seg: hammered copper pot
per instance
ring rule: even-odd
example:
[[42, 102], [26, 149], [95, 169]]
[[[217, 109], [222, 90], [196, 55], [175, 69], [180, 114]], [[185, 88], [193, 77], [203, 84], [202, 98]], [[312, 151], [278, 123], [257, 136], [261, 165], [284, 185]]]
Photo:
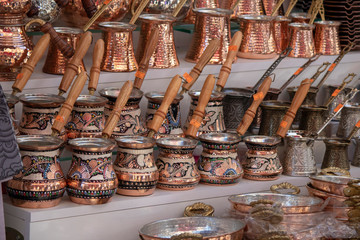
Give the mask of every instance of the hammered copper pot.
[[316, 53], [315, 44], [313, 34], [314, 25], [305, 23], [291, 23], [289, 24], [290, 30], [290, 37], [289, 46], [293, 49], [288, 56], [290, 57], [299, 58], [309, 58], [313, 57]]
[[299, 12], [297, 13], [292, 13], [290, 16], [291, 19], [293, 23], [309, 23], [310, 21], [310, 17], [306, 16], [309, 15], [305, 12]]
[[51, 136], [30, 135], [28, 136], [18, 136], [17, 140], [20, 150], [23, 166], [23, 170], [18, 174], [13, 177], [13, 179], [8, 181], [6, 189], [12, 203], [16, 206], [27, 208], [44, 208], [53, 207], [59, 204], [65, 191], [66, 181], [59, 162], [60, 150], [64, 143], [60, 138]]
[[[193, 11], [194, 8], [220, 8], [220, 6], [221, 5], [218, 0], [191, 0], [192, 4], [190, 5], [190, 9], [187, 14], [183, 22], [189, 24], [194, 24], [195, 22], [196, 15], [195, 14]], [[221, 7], [222, 8], [228, 9], [230, 7], [226, 7], [222, 6]], [[227, 1], [226, 2], [227, 4]]]
[[283, 16], [277, 16], [274, 21], [274, 31], [275, 39], [277, 50], [276, 52], [279, 54], [283, 51], [288, 47], [290, 38], [290, 34], [289, 25], [291, 21], [291, 19]]
[[320, 55], [336, 55], [340, 54], [341, 50], [340, 42], [339, 37], [339, 27], [341, 23], [342, 22], [330, 21], [319, 21], [314, 23], [315, 25], [315, 45], [316, 53]]
[[[240, 1], [236, 7], [235, 7], [233, 15], [232, 13], [232, 18], [237, 18], [243, 15], [259, 15], [263, 14], [262, 5], [262, 1], [260, 0], [240, 0]], [[238, 1], [234, 0], [224, 1], [221, 2], [225, 2], [225, 7], [224, 4], [220, 7], [224, 8], [229, 9]]]
[[275, 100], [271, 100], [267, 101], [263, 101], [260, 105], [261, 111], [261, 120], [260, 124], [259, 135], [273, 136], [276, 135], [276, 132], [279, 127], [282, 120], [290, 106], [290, 102], [283, 102]]

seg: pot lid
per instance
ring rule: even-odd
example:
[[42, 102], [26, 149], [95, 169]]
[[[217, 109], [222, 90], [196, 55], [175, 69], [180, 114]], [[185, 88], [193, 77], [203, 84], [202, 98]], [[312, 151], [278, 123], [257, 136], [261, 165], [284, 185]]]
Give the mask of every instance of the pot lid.
[[77, 99], [75, 103], [76, 106], [88, 106], [92, 107], [101, 106], [105, 106], [105, 105], [107, 102], [109, 100], [103, 97], [90, 95], [80, 95]]
[[57, 107], [64, 103], [65, 102], [65, 98], [64, 97], [53, 94], [22, 94], [24, 95], [20, 95], [19, 99], [24, 105], [36, 107]]
[[135, 149], [144, 148], [151, 148], [155, 145], [155, 141], [153, 138], [138, 136], [120, 136], [115, 139], [119, 147], [131, 148]]
[[94, 152], [104, 152], [112, 150], [115, 146], [115, 142], [113, 140], [101, 138], [77, 138], [75, 139], [69, 140], [68, 144], [69, 144], [72, 149], [76, 150]]
[[205, 142], [215, 143], [222, 144], [235, 144], [240, 142], [241, 140], [240, 136], [238, 134], [230, 133], [205, 133], [201, 135], [200, 134], [199, 139], [200, 141]]
[[39, 150], [37, 151], [54, 150], [60, 148], [64, 143], [64, 142], [61, 138], [53, 136], [41, 135], [23, 135], [21, 136], [17, 136], [17, 142], [21, 150]]
[[164, 137], [166, 138], [161, 138], [157, 140], [156, 139], [156, 143], [159, 147], [168, 148], [180, 149], [183, 148], [195, 148], [197, 145], [198, 141], [193, 139], [178, 137]]

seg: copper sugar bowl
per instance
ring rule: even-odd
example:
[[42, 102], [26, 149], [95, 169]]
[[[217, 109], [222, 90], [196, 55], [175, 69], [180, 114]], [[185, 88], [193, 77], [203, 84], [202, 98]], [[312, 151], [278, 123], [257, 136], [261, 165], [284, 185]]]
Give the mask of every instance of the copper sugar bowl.
[[7, 192], [13, 204], [16, 206], [27, 208], [46, 208], [55, 206], [59, 204], [65, 191], [66, 181], [59, 162], [59, 157], [64, 141], [57, 137], [50, 136], [30, 135], [28, 136], [18, 136], [17, 140], [20, 150], [23, 166], [23, 170], [7, 182]]
[[226, 59], [231, 38], [230, 25], [230, 20], [231, 10], [217, 8], [213, 9], [209, 8], [200, 8], [192, 10], [196, 13], [196, 19], [194, 29], [194, 33], [190, 47], [186, 55], [185, 60], [191, 62], [197, 62], [209, 43], [210, 40], [215, 39], [220, 39], [220, 46], [213, 56], [209, 62], [209, 64], [223, 64]]

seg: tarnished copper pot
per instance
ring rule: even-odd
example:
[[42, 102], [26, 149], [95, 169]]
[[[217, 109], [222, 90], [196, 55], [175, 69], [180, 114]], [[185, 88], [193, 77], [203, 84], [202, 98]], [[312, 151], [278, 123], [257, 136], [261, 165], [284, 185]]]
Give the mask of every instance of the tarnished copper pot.
[[[65, 73], [65, 68], [70, 59], [64, 56], [62, 53], [54, 43], [55, 42], [51, 41], [45, 63], [43, 67], [43, 72], [51, 74], [57, 74], [61, 75]], [[76, 49], [77, 44], [83, 32], [82, 30], [77, 28], [63, 27], [53, 27], [59, 36], [61, 38], [74, 49]], [[81, 61], [81, 67], [85, 68], [83, 61]]]
[[274, 17], [267, 16], [261, 15], [258, 16], [254, 15], [245, 15], [239, 18], [241, 22], [243, 37], [237, 56], [241, 58], [260, 59], [266, 59], [273, 58], [277, 56], [276, 51], [276, 45], [274, 31]]
[[103, 30], [103, 38], [105, 42], [105, 50], [103, 60], [101, 66], [101, 71], [118, 72], [126, 72], [135, 71], [138, 67], [137, 60], [136, 62], [133, 46], [132, 32], [136, 29], [136, 25], [119, 22], [103, 22], [99, 23], [99, 27]]
[[[310, 133], [315, 133], [322, 128], [326, 119], [327, 109], [326, 107], [314, 105], [303, 105], [300, 107], [301, 111], [301, 117], [299, 125], [299, 129]], [[326, 136], [326, 132], [322, 131], [318, 136], [319, 139], [323, 138]]]
[[[211, 95], [210, 99], [205, 109], [205, 115], [197, 133], [199, 135], [206, 133], [213, 132], [225, 132], [224, 114], [223, 109], [223, 98], [225, 97], [225, 93], [213, 92]], [[195, 90], [190, 90], [189, 94], [192, 100], [191, 103], [189, 113], [187, 117], [185, 125], [185, 129], [187, 129], [189, 125], [193, 115], [194, 110], [196, 109], [201, 91]]]
[[279, 54], [287, 48], [289, 44], [290, 36], [289, 25], [291, 21], [292, 20], [288, 18], [283, 16], [277, 16], [274, 21], [274, 31], [275, 39], [277, 50], [276, 52]]
[[340, 42], [339, 37], [339, 27], [341, 23], [342, 22], [330, 21], [321, 21], [313, 23], [315, 24], [315, 45], [316, 53], [320, 55], [336, 55], [340, 54], [341, 50]]
[[342, 169], [349, 170], [350, 169], [350, 165], [348, 155], [348, 146], [350, 145], [350, 141], [338, 139], [325, 139], [324, 142], [326, 146], [326, 149], [323, 161], [321, 167], [321, 169], [323, 169], [331, 167], [337, 167]]
[[67, 132], [67, 137], [70, 139], [84, 137], [100, 137], [105, 125], [105, 118], [104, 109], [108, 99], [101, 97], [97, 96], [85, 95], [80, 95], [77, 99], [74, 105], [69, 121], [65, 127]]
[[118, 148], [117, 157], [114, 163], [114, 167], [119, 183], [118, 182], [117, 194], [132, 196], [142, 196], [151, 195], [155, 190], [159, 175], [155, 162], [153, 154], [153, 148], [155, 144], [155, 140], [151, 138], [138, 136], [122, 136], [115, 139], [117, 140]]
[[[337, 133], [336, 134], [337, 137], [344, 138], [348, 136], [352, 130], [353, 126], [360, 120], [360, 105], [356, 103], [351, 103], [353, 104], [349, 104], [345, 105], [341, 112], [341, 116]], [[360, 132], [358, 131], [359, 132], [355, 133], [353, 137], [358, 137], [360, 136]]]
[[[113, 136], [134, 135], [143, 135], [146, 133], [146, 129], [144, 125], [143, 117], [141, 115], [141, 110], [139, 105], [143, 95], [143, 91], [133, 88], [130, 97], [121, 113], [118, 123], [113, 132]], [[99, 91], [99, 94], [109, 100], [105, 106], [105, 118], [107, 119], [111, 112], [118, 96], [121, 88], [113, 88], [106, 88]]]
[[291, 23], [289, 24], [290, 30], [290, 39], [289, 46], [293, 49], [288, 56], [290, 57], [301, 58], [309, 58], [313, 57], [316, 53], [315, 48], [315, 44], [313, 34], [314, 25], [309, 24], [305, 23]]
[[73, 139], [68, 142], [69, 145], [72, 150], [72, 161], [71, 166], [67, 174], [67, 186], [66, 191], [71, 201], [81, 204], [91, 204], [89, 205], [107, 203], [115, 193], [118, 184], [111, 157], [113, 148], [115, 147], [115, 143], [111, 140], [102, 138], [76, 138], [78, 139]]
[[170, 15], [152, 14], [144, 14], [139, 17], [141, 23], [141, 27], [139, 40], [138, 45], [136, 51], [136, 60], [140, 62], [144, 54], [147, 43], [151, 34], [151, 30], [156, 27], [159, 28], [159, 36], [158, 43], [150, 59], [149, 64], [149, 68], [171, 68], [175, 67], [179, 65], [179, 63], [174, 42], [173, 24], [176, 19]]
[[[89, 19], [84, 9], [82, 4], [82, 0], [71, 0], [66, 6], [64, 10], [62, 15], [62, 19], [68, 26], [81, 28], [87, 23]], [[123, 19], [130, 8], [131, 0], [113, 0], [103, 13], [97, 20], [93, 26], [94, 27], [96, 23], [107, 21], [119, 21]], [[106, 0], [94, 0], [94, 2], [98, 9]]]
[[197, 145], [198, 141], [193, 139], [174, 137], [167, 137], [156, 140], [156, 143], [159, 148], [159, 155], [156, 161], [156, 164], [159, 170], [159, 180], [157, 186], [162, 189], [169, 190], [188, 190], [192, 189], [199, 183], [200, 179], [200, 175], [196, 165], [195, 160], [193, 156], [193, 152]]
[[271, 100], [267, 101], [263, 101], [260, 106], [261, 108], [261, 120], [260, 124], [259, 135], [273, 136], [276, 135], [276, 132], [279, 127], [282, 120], [290, 106], [290, 102], [283, 102], [274, 100]]
[[28, 136], [18, 136], [17, 140], [20, 150], [23, 166], [23, 170], [18, 174], [13, 177], [13, 179], [8, 181], [7, 186], [7, 192], [13, 204], [20, 207], [31, 208], [46, 208], [55, 206], [59, 204], [65, 191], [66, 183], [59, 161], [60, 149], [64, 143], [60, 138], [51, 136], [30, 135]]
[[193, 9], [196, 15], [196, 19], [194, 29], [194, 33], [190, 47], [187, 52], [185, 60], [191, 62], [197, 62], [204, 51], [208, 45], [210, 40], [215, 39], [220, 39], [220, 46], [211, 59], [210, 58], [209, 64], [223, 64], [226, 59], [231, 38], [230, 27], [230, 16], [232, 12], [230, 10], [217, 8], [218, 9], [205, 8]]
[[5, 95], [7, 103], [9, 109], [9, 113], [11, 118], [12, 124], [16, 135], [19, 135], [19, 131], [17, 122], [15, 114], [15, 104], [19, 102], [19, 98], [13, 95], [4, 93], [6, 94]]

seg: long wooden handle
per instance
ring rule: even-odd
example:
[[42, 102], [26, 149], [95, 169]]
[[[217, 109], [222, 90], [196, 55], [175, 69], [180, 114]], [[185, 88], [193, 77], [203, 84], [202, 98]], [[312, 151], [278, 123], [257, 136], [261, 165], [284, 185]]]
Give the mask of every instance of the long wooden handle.
[[221, 92], [224, 87], [231, 72], [232, 66], [232, 64], [235, 59], [242, 40], [242, 36], [243, 36], [241, 31], [237, 31], [232, 38], [231, 42], [230, 43], [228, 54], [226, 60], [221, 69], [219, 75], [216, 85], [217, 87], [216, 91]]
[[124, 108], [131, 94], [132, 88], [133, 90], [133, 85], [132, 81], [128, 80], [123, 86], [120, 91], [112, 111], [106, 122], [106, 124], [102, 134], [102, 136], [106, 138], [110, 138], [112, 134], [114, 129], [119, 121], [122, 109]]
[[135, 88], [140, 89], [143, 83], [143, 81], [145, 77], [148, 70], [149, 62], [152, 55], [158, 43], [159, 35], [159, 27], [158, 29], [157, 27], [152, 29], [150, 36], [145, 49], [144, 55], [138, 67], [138, 70], [135, 75], [134, 86]]
[[74, 49], [64, 40], [59, 36], [53, 27], [50, 23], [45, 23], [45, 24], [41, 26], [40, 30], [44, 33], [49, 33], [51, 37], [52, 41], [56, 46], [62, 53], [65, 57], [70, 58], [74, 55]]
[[62, 106], [58, 114], [52, 127], [53, 133], [55, 134], [59, 134], [67, 122], [70, 115], [75, 102], [79, 96], [84, 86], [87, 79], [86, 72], [82, 71], [75, 80], [74, 84], [71, 88], [67, 98], [65, 102]]
[[196, 138], [199, 127], [200, 127], [204, 117], [205, 113], [205, 109], [210, 99], [215, 83], [215, 76], [210, 74], [205, 81], [205, 82], [201, 90], [200, 96], [199, 97], [197, 106], [193, 113], [192, 118], [189, 124], [188, 128], [184, 134], [188, 137]]
[[49, 34], [45, 34], [40, 38], [32, 52], [32, 53], [27, 62], [23, 64], [21, 71], [17, 76], [16, 80], [12, 87], [14, 96], [17, 93], [22, 91], [30, 78], [34, 70], [34, 69], [38, 62], [41, 58], [48, 47], [50, 42], [50, 36]]
[[190, 73], [191, 74], [186, 74], [185, 78], [188, 82], [183, 84], [182, 89], [180, 95], [182, 95], [188, 91], [189, 91], [200, 75], [203, 69], [210, 60], [218, 48], [220, 44], [220, 40], [218, 39], [214, 39], [210, 41], [209, 40], [209, 44], [204, 51], [202, 55], [197, 63], [193, 68]]
[[75, 53], [73, 57], [67, 65], [65, 71], [63, 78], [59, 87], [59, 95], [63, 94], [67, 91], [71, 84], [74, 78], [78, 72], [78, 68], [82, 60], [89, 48], [91, 44], [92, 38], [92, 33], [90, 32], [85, 32], [78, 43], [77, 46]]
[[97, 8], [93, 0], [81, 0], [83, 7], [88, 17], [89, 18], [90, 18], [96, 13], [97, 9]]
[[102, 59], [104, 55], [105, 44], [103, 39], [99, 39], [96, 43], [94, 48], [93, 57], [93, 63], [92, 67], [90, 71], [90, 78], [88, 88], [90, 96], [91, 95], [93, 95], [97, 88], [98, 82], [99, 82], [100, 72], [100, 67]]
[[69, 2], [69, 0], [55, 0], [55, 1], [60, 8], [62, 8], [66, 6]]
[[177, 17], [177, 16], [184, 5], [187, 1], [188, 0], [180, 0], [180, 1], [174, 10], [173, 9], [172, 15], [173, 17]]
[[152, 120], [148, 124], [148, 129], [151, 130], [147, 136], [152, 137], [154, 133], [157, 133], [163, 122], [165, 118], [171, 103], [172, 103], [178, 92], [180, 88], [182, 81], [181, 77], [177, 74], [171, 81], [165, 93], [164, 97], [160, 106], [157, 111], [156, 111]]
[[237, 133], [241, 136], [245, 134], [251, 124], [253, 120], [256, 115], [256, 112], [259, 106], [263, 100], [270, 88], [272, 81], [271, 77], [267, 77], [260, 86], [257, 93], [253, 95], [254, 100], [250, 106], [246, 111], [237, 129]]
[[301, 82], [301, 84], [298, 88], [297, 92], [296, 92], [290, 107], [287, 112], [283, 118], [277, 131], [277, 135], [284, 138], [287, 132], [290, 128], [293, 121], [295, 117], [296, 113], [304, 100], [310, 88], [311, 84], [311, 80], [310, 79], [306, 79]]

